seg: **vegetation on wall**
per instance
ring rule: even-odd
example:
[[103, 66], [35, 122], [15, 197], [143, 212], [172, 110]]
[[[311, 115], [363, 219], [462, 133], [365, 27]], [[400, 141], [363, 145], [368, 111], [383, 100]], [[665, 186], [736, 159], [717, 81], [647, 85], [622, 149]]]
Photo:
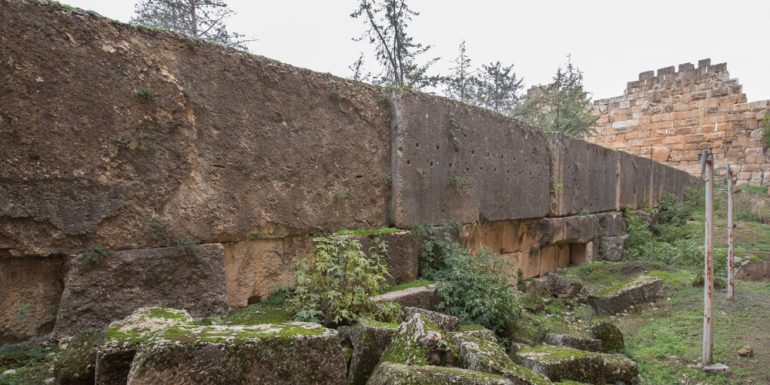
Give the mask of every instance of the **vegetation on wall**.
[[766, 112], [763, 120], [762, 129], [762, 141], [765, 148], [770, 148], [770, 111]]

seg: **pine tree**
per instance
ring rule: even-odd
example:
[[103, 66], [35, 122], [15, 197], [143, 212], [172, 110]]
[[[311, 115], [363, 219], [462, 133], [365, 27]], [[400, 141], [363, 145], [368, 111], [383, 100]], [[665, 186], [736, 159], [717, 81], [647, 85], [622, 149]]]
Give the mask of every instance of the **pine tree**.
[[548, 134], [561, 134], [581, 138], [595, 133], [593, 127], [598, 118], [592, 113], [590, 95], [583, 89], [583, 74], [577, 67], [572, 64], [568, 56], [568, 62], [566, 66], [559, 67], [552, 83], [531, 88], [519, 108], [517, 113], [522, 120], [535, 127], [541, 128]]
[[228, 8], [226, 2], [219, 0], [144, 0], [137, 3], [135, 7], [135, 16], [129, 21], [133, 24], [153, 26], [172, 31], [194, 38], [222, 44], [233, 48], [246, 49], [244, 35], [228, 31], [224, 23], [225, 19], [233, 15], [234, 11]]
[[418, 89], [436, 85], [439, 80], [437, 76], [428, 76], [429, 68], [439, 59], [434, 57], [423, 64], [418, 63], [418, 57], [428, 52], [431, 47], [417, 42], [406, 32], [409, 22], [420, 13], [410, 10], [405, 0], [360, 0], [358, 7], [351, 15], [352, 18], [362, 18], [368, 29], [362, 37], [356, 40], [366, 39], [374, 46], [375, 56], [383, 68], [382, 72], [375, 81], [376, 83]]
[[474, 93], [477, 80], [472, 72], [471, 65], [471, 59], [467, 56], [466, 47], [466, 42], [462, 41], [459, 47], [458, 57], [454, 61], [455, 66], [450, 68], [452, 72], [450, 75], [443, 79], [445, 96], [464, 102], [469, 102]]
[[504, 66], [498, 61], [496, 62], [483, 65], [476, 79], [475, 91], [473, 99], [473, 103], [479, 106], [510, 116], [514, 116], [520, 99], [519, 94], [522, 88], [522, 79], [518, 78], [513, 69], [513, 65]]

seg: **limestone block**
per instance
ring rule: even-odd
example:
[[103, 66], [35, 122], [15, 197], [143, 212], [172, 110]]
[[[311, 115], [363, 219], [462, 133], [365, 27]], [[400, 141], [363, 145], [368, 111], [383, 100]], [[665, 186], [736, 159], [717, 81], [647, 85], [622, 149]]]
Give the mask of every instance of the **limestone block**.
[[425, 286], [394, 291], [372, 297], [372, 300], [376, 302], [390, 302], [397, 303], [403, 307], [415, 307], [428, 310], [432, 310], [438, 302], [437, 289], [437, 285], [434, 284]]
[[619, 284], [607, 289], [597, 292], [591, 293], [588, 299], [589, 303], [599, 315], [612, 315], [623, 311], [632, 306], [640, 304], [654, 301], [660, 297], [662, 290], [662, 282], [660, 279], [647, 276], [640, 276], [628, 282]]
[[367, 385], [401, 385], [424, 384], [445, 384], [468, 385], [514, 385], [515, 383], [502, 376], [481, 372], [472, 371], [458, 368], [435, 366], [416, 366], [385, 362], [378, 366]]
[[150, 306], [165, 306], [186, 310], [195, 317], [223, 314], [228, 310], [223, 261], [223, 246], [219, 244], [206, 244], [187, 251], [181, 251], [176, 248], [168, 248], [115, 251], [93, 265], [86, 263], [81, 256], [70, 258], [67, 262], [67, 273], [54, 333], [58, 336], [66, 336], [86, 329], [103, 327], [113, 320], [121, 319], [139, 308]]
[[552, 160], [551, 202], [549, 216], [558, 216], [573, 215], [583, 212], [591, 213], [612, 210], [616, 208], [616, 185], [618, 176], [617, 161], [617, 152], [586, 142], [568, 138], [560, 138], [549, 142]]

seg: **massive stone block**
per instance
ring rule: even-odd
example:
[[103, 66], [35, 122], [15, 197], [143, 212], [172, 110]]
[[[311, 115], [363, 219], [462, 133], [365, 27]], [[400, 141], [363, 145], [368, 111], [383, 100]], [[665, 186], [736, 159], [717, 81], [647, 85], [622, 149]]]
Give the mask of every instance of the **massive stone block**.
[[0, 345], [5, 342], [9, 342], [52, 331], [59, 301], [63, 288], [62, 280], [63, 276], [62, 257], [51, 257], [41, 258], [0, 258]]
[[620, 178], [619, 187], [617, 190], [617, 210], [629, 207], [633, 209], [639, 209], [652, 206], [654, 202], [652, 198], [652, 177], [654, 162], [648, 159], [642, 158], [621, 152], [618, 152], [618, 166], [620, 173]]
[[90, 265], [80, 257], [73, 257], [68, 261], [64, 289], [54, 331], [57, 336], [66, 336], [85, 329], [103, 327], [112, 321], [123, 318], [139, 308], [149, 306], [164, 306], [187, 310], [193, 317], [222, 314], [228, 310], [223, 263], [223, 248], [221, 244], [198, 245], [195, 255], [173, 248], [115, 251], [96, 264]]
[[546, 141], [541, 133], [526, 128], [504, 116], [445, 99], [404, 91], [393, 97], [395, 131], [393, 137], [393, 212], [396, 225], [407, 227], [414, 224], [435, 223], [451, 220], [469, 223], [482, 219], [494, 220], [543, 217], [547, 213], [548, 203], [550, 161]]
[[594, 213], [616, 209], [616, 192], [618, 176], [617, 153], [606, 148], [586, 142], [565, 137], [560, 137], [549, 142], [552, 160], [551, 183], [551, 198], [549, 216], [561, 216], [574, 215], [582, 212], [587, 213]]
[[[0, 62], [5, 63], [0, 76], [0, 229], [0, 255], [42, 255], [81, 252], [97, 242], [115, 250], [171, 245], [183, 235], [205, 243], [244, 240], [248, 234], [273, 228], [300, 229], [376, 226], [386, 225], [389, 169], [390, 111], [379, 88], [297, 68], [216, 45], [194, 42], [174, 33], [147, 31], [86, 13], [19, 1], [2, 1], [0, 7]], [[167, 223], [165, 234], [155, 234], [150, 225], [154, 217]]]

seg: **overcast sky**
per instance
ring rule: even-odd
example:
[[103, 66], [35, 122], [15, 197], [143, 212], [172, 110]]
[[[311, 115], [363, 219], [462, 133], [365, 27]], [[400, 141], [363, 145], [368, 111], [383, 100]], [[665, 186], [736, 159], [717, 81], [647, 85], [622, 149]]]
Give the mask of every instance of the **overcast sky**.
[[[472, 1], [410, 0], [410, 7], [420, 13], [409, 30], [419, 42], [432, 45], [432, 55], [443, 58], [434, 68], [441, 73], [447, 72], [461, 40], [466, 40], [468, 53], [475, 66], [492, 61], [515, 64], [515, 71], [524, 78], [526, 87], [550, 81], [558, 65], [565, 62], [567, 53], [585, 74], [585, 84], [595, 99], [621, 95], [628, 81], [635, 80], [640, 72], [710, 58], [712, 63], [727, 62], [731, 77], [739, 78], [750, 101], [770, 98], [770, 0], [651, 0], [639, 1], [603, 0], [540, 0], [534, 1], [476, 0]], [[237, 14], [227, 21], [229, 29], [258, 40], [249, 44], [250, 51], [294, 65], [341, 76], [350, 76], [349, 66], [358, 56], [359, 52], [371, 53], [366, 43], [350, 40], [364, 31], [362, 21], [349, 18], [357, 0], [227, 0], [228, 4]], [[133, 15], [135, 0], [62, 0], [67, 4], [93, 11], [120, 21], [128, 21]]]

